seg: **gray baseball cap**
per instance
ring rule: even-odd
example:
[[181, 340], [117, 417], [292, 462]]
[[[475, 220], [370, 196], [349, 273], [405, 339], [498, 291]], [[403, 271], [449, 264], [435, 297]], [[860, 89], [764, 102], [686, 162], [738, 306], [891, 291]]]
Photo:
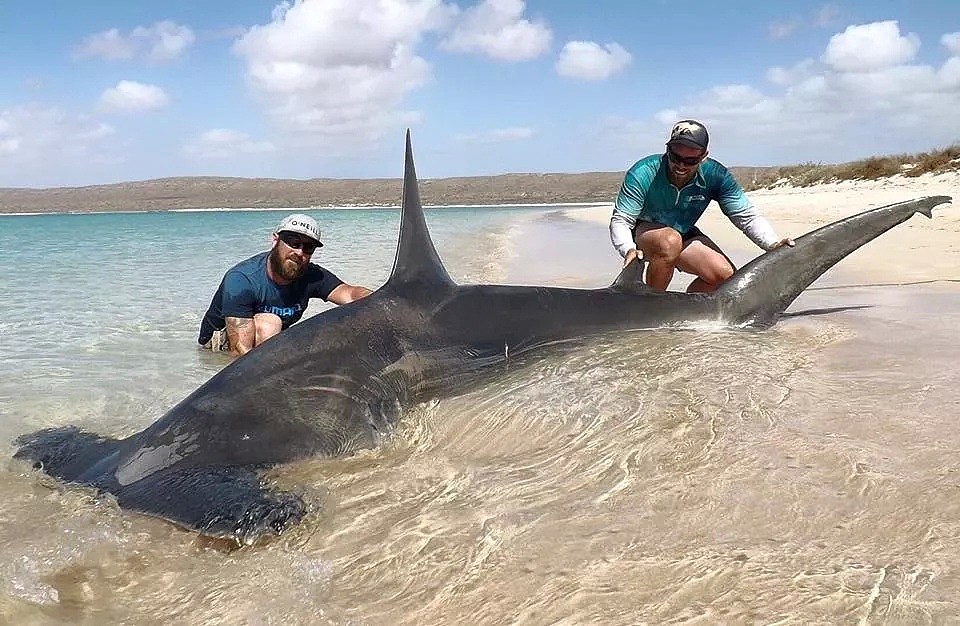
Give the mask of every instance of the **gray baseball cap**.
[[681, 144], [696, 148], [703, 150], [707, 149], [709, 138], [708, 132], [703, 124], [695, 120], [688, 119], [677, 122], [671, 130], [670, 138], [666, 145], [672, 145]]
[[304, 214], [293, 214], [284, 218], [276, 228], [275, 233], [283, 231], [298, 233], [309, 237], [317, 241], [319, 247], [323, 246], [321, 239], [321, 230], [316, 220], [309, 216]]

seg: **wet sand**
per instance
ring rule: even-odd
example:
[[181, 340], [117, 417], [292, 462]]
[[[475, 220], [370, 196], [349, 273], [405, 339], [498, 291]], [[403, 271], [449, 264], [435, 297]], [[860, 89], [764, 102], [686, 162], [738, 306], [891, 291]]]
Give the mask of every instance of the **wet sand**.
[[[168, 524], [124, 511], [83, 488], [65, 487], [8, 459], [0, 531], [0, 620], [15, 623], [103, 623], [476, 624], [685, 623], [881, 624], [952, 623], [960, 613], [960, 464], [957, 460], [960, 371], [953, 365], [960, 352], [960, 286], [960, 264], [950, 244], [958, 240], [956, 205], [940, 207], [932, 221], [916, 216], [841, 263], [793, 305], [784, 319], [769, 331], [654, 331], [599, 338], [563, 355], [534, 355], [481, 390], [417, 408], [405, 415], [393, 440], [382, 448], [339, 459], [308, 459], [269, 473], [281, 487], [302, 489], [312, 512], [302, 524], [262, 547], [225, 553]], [[610, 208], [550, 211], [520, 224], [501, 250], [487, 241], [452, 247], [465, 254], [483, 250], [476, 273], [459, 268], [448, 248], [438, 250], [458, 277], [590, 287], [610, 284], [621, 264], [605, 231]], [[808, 190], [774, 197], [765, 212], [782, 234], [798, 235], [812, 225], [871, 206], [860, 190], [856, 202], [822, 200], [829, 193]], [[759, 252], [736, 230], [723, 235], [724, 220], [713, 206], [705, 228], [741, 263]], [[87, 424], [98, 431], [116, 432], [116, 407], [107, 406]], [[931, 194], [908, 188], [898, 200]], [[498, 259], [507, 259], [505, 269], [485, 270]]]

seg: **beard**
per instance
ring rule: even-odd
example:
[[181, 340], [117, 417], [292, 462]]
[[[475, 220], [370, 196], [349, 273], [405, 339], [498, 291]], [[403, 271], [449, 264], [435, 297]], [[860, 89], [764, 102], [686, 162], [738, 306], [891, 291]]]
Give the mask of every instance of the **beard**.
[[300, 277], [306, 267], [307, 262], [300, 263], [292, 258], [282, 258], [280, 252], [276, 246], [269, 255], [270, 268], [275, 275], [287, 281], [293, 281]]
[[685, 186], [689, 181], [693, 179], [697, 172], [699, 166], [687, 166], [685, 169], [685, 173], [682, 174], [677, 171], [678, 168], [671, 164], [669, 167], [669, 172], [671, 180], [673, 183], [680, 187]]

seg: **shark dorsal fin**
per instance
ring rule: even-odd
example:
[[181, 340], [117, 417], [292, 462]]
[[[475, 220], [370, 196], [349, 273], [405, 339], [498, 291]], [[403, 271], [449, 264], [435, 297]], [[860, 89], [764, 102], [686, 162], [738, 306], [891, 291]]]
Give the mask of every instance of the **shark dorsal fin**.
[[406, 147], [400, 223], [399, 242], [394, 264], [388, 284], [406, 284], [415, 283], [437, 287], [450, 287], [455, 285], [442, 263], [431, 238], [427, 227], [419, 194], [418, 182], [414, 162], [409, 128], [406, 134]]
[[643, 278], [645, 262], [641, 257], [637, 256], [633, 261], [624, 268], [610, 287], [612, 290], [625, 293], [648, 293], [654, 291], [643, 282]]

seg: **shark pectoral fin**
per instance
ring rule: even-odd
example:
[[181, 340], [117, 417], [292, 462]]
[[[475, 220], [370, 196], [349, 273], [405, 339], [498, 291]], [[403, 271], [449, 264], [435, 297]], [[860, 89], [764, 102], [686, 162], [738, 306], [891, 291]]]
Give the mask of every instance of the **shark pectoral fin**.
[[306, 505], [299, 496], [288, 492], [271, 492], [264, 488], [256, 471], [246, 467], [224, 466], [195, 467], [159, 472], [120, 489], [117, 495], [119, 506], [169, 521], [210, 537], [230, 539], [241, 545], [250, 545], [264, 535], [277, 534], [300, 521], [306, 513]]
[[637, 256], [624, 268], [610, 287], [612, 290], [625, 293], [649, 293], [656, 290], [653, 290], [643, 282], [645, 262], [643, 259]]

